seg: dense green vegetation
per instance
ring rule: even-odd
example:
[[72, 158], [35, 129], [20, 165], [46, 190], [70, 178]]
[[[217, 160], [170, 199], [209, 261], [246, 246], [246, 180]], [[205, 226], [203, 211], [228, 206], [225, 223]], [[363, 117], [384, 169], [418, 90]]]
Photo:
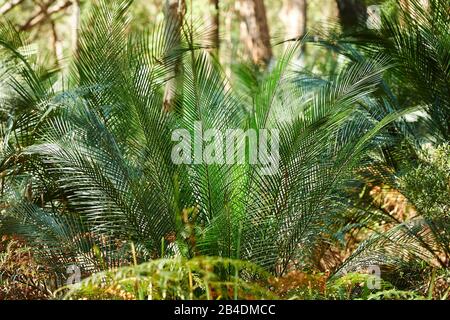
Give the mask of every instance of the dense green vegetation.
[[[412, 0], [408, 11], [390, 2], [385, 8], [380, 29], [356, 28], [348, 31], [332, 25], [275, 48], [281, 52], [268, 66], [256, 65], [244, 59], [225, 65], [210, 49], [207, 26], [186, 19], [181, 22], [168, 19], [147, 28], [133, 28], [132, 1], [96, 1], [84, 15], [78, 45], [65, 66], [47, 64], [12, 23], [0, 22], [0, 299], [257, 299], [449, 299], [450, 285], [450, 9], [447, 0], [430, 0], [427, 8]], [[185, 129], [193, 135], [196, 122], [206, 129], [278, 130], [279, 134], [279, 169], [261, 175], [261, 165], [248, 163], [222, 164], [175, 164], [172, 159], [174, 129]], [[327, 61], [318, 68], [298, 60], [305, 46]], [[174, 94], [168, 106], [166, 98], [168, 83]], [[80, 272], [81, 284], [73, 284], [75, 270]], [[381, 279], [370, 271], [378, 269]]]

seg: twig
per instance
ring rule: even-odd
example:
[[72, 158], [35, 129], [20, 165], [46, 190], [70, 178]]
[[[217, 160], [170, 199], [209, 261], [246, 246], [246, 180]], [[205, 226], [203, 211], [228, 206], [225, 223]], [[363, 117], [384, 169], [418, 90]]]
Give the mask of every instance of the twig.
[[22, 3], [25, 0], [11, 0], [0, 7], [0, 15], [4, 15], [5, 14], [11, 10], [16, 6]]
[[71, 1], [64, 1], [66, 2], [61, 2], [53, 7], [49, 8], [48, 10], [42, 9], [35, 15], [28, 19], [28, 21], [20, 27], [20, 30], [25, 31], [23, 30], [28, 30], [35, 26], [36, 25], [41, 23], [45, 20], [52, 15], [61, 11], [67, 8], [73, 4], [73, 2]]

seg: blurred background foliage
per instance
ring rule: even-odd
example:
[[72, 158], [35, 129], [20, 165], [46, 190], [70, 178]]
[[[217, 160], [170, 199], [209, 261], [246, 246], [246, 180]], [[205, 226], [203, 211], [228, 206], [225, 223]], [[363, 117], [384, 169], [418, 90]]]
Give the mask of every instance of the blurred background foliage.
[[[80, 9], [82, 20], [85, 13], [89, 11], [96, 1], [79, 0], [75, 1], [65, 0], [1, 0], [0, 5], [0, 12], [19, 29], [29, 34], [29, 38], [40, 57], [46, 57], [46, 63], [56, 63], [55, 60], [70, 57], [73, 49], [73, 31], [77, 24], [75, 16]], [[372, 5], [381, 5], [384, 10], [395, 11], [395, 0], [348, 0], [344, 1], [326, 0], [271, 0], [264, 4], [269, 27], [269, 31], [272, 45], [279, 44], [274, 47], [274, 56], [280, 56], [286, 47], [279, 43], [289, 38], [301, 36], [308, 30], [313, 37], [314, 31], [330, 27], [339, 27], [340, 15], [338, 3], [342, 3], [343, 8], [355, 6], [357, 11]], [[242, 37], [242, 20], [240, 16], [240, 1], [228, 0], [217, 1], [211, 0], [198, 0], [192, 1], [186, 0], [186, 17], [206, 26], [212, 26], [211, 15], [218, 14], [220, 41], [219, 45], [222, 49], [219, 54], [221, 62], [226, 66], [238, 61], [237, 56], [241, 56], [246, 49]], [[167, 0], [135, 0], [130, 10], [132, 17], [132, 22], [129, 27], [131, 32], [154, 28], [164, 20], [164, 10]], [[309, 69], [326, 72], [326, 68], [332, 58], [326, 51], [320, 49], [316, 46], [305, 44], [311, 51], [304, 57]], [[304, 20], [305, 27], [301, 26], [293, 20]], [[357, 19], [356, 15], [351, 12], [351, 19]]]

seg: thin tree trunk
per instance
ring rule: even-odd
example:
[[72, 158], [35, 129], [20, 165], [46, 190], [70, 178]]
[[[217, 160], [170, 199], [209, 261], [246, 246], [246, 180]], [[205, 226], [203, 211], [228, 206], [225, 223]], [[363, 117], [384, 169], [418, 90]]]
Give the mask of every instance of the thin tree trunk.
[[57, 66], [61, 67], [61, 62], [63, 59], [63, 49], [61, 41], [60, 42], [55, 24], [56, 23], [52, 20], [50, 21], [52, 33], [52, 42], [53, 50], [55, 54], [55, 58]]
[[243, 24], [241, 24], [241, 32], [244, 32], [243, 37], [246, 46], [250, 52], [253, 62], [260, 65], [267, 66], [272, 58], [272, 50], [270, 42], [270, 36], [265, 7], [263, 0], [239, 0], [239, 11]]
[[169, 112], [173, 110], [175, 106], [178, 93], [182, 86], [182, 63], [181, 58], [176, 51], [181, 46], [181, 30], [186, 10], [185, 0], [166, 0], [165, 7], [166, 31], [165, 35], [166, 39], [166, 53], [168, 56], [165, 62], [170, 70], [165, 87], [163, 102], [163, 107], [164, 111]]
[[225, 21], [224, 25], [225, 31], [225, 37], [224, 42], [225, 48], [226, 49], [221, 52], [225, 60], [225, 72], [228, 78], [231, 78], [231, 68], [233, 56], [233, 40], [232, 36], [233, 20], [234, 10], [228, 10], [225, 14]]
[[[307, 0], [283, 0], [283, 7], [280, 16], [285, 28], [285, 40], [298, 39], [304, 36], [306, 32], [307, 22]], [[290, 42], [286, 42], [287, 45]]]
[[210, 48], [210, 52], [215, 54], [218, 55], [219, 45], [220, 47], [219, 30], [219, 0], [209, 0], [210, 7], [209, 18], [209, 24], [210, 32], [208, 35], [209, 41], [208, 45]]
[[350, 31], [365, 23], [367, 16], [367, 9], [365, 4], [363, 0], [336, 0], [339, 12], [340, 21], [344, 31]]
[[286, 39], [291, 39], [299, 37], [304, 35], [306, 31], [307, 15], [307, 0], [283, 0], [283, 7], [280, 16], [285, 27], [285, 33]]
[[71, 25], [72, 30], [71, 41], [71, 45], [72, 51], [74, 55], [77, 55], [79, 46], [79, 37], [81, 18], [80, 0], [73, 0], [72, 10]]

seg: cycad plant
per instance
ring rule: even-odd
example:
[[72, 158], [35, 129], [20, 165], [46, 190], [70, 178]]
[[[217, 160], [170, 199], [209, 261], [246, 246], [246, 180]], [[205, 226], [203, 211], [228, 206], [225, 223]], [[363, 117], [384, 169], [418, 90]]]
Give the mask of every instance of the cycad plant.
[[[450, 94], [449, 89], [450, 69], [449, 6], [447, 1], [431, 0], [426, 7], [418, 1], [411, 1], [408, 11], [398, 5], [398, 15], [387, 12], [382, 16], [382, 23], [379, 30], [367, 30], [341, 38], [339, 44], [333, 48], [356, 60], [380, 55], [392, 63], [393, 67], [385, 73], [382, 89], [384, 98], [383, 109], [387, 112], [409, 108], [416, 108], [416, 112], [404, 118], [388, 131], [392, 141], [370, 153], [370, 166], [359, 170], [360, 181], [358, 195], [352, 200], [354, 207], [346, 217], [358, 228], [362, 226], [375, 230], [374, 234], [361, 244], [343, 265], [339, 267], [336, 274], [377, 265], [387, 278], [400, 280], [402, 274], [413, 279], [418, 270], [448, 268], [450, 262], [449, 239], [449, 171], [448, 128], [450, 116]], [[387, 187], [405, 200], [401, 215], [389, 211], [387, 202], [380, 204], [367, 194], [374, 185]], [[362, 185], [369, 186], [366, 192], [362, 191]], [[409, 210], [409, 214], [402, 213]]]
[[[342, 199], [343, 189], [351, 179], [354, 171], [366, 163], [368, 151], [384, 144], [386, 139], [384, 128], [412, 110], [384, 110], [385, 101], [377, 96], [384, 87], [383, 74], [393, 66], [385, 57], [376, 55], [344, 63], [336, 73], [325, 78], [308, 78], [290, 62], [301, 45], [294, 43], [270, 70], [256, 72], [245, 64], [238, 65], [230, 79], [226, 77], [219, 62], [206, 51], [202, 38], [205, 31], [188, 23], [170, 26], [179, 22], [168, 21], [158, 28], [137, 34], [128, 33], [130, 1], [105, 1], [93, 7], [81, 31], [79, 45], [68, 72], [53, 73], [41, 67], [25, 51], [26, 45], [8, 24], [2, 24], [1, 39], [4, 71], [2, 76], [1, 125], [0, 173], [2, 178], [0, 233], [20, 235], [33, 250], [36, 258], [52, 267], [59, 277], [64, 277], [67, 266], [77, 265], [84, 274], [130, 264], [134, 257], [139, 262], [164, 257], [180, 256], [187, 258], [203, 255], [245, 260], [255, 263], [276, 275], [282, 275], [295, 265], [302, 268], [309, 265], [316, 245], [329, 239], [337, 215], [349, 206]], [[207, 141], [187, 141], [189, 149], [214, 150], [216, 161], [209, 162], [201, 156], [180, 164], [173, 161], [173, 154], [180, 142], [174, 138], [176, 132], [182, 132], [193, 138], [199, 131], [204, 134], [211, 129], [223, 134], [230, 128], [253, 133], [259, 137], [270, 131], [269, 141], [276, 141], [269, 153], [257, 156], [278, 165], [268, 170], [263, 164], [249, 162], [254, 146], [246, 144], [244, 161], [218, 161], [227, 155], [237, 156], [237, 149], [222, 148], [218, 138]], [[171, 109], [165, 103], [165, 91], [169, 82], [176, 98]]]

